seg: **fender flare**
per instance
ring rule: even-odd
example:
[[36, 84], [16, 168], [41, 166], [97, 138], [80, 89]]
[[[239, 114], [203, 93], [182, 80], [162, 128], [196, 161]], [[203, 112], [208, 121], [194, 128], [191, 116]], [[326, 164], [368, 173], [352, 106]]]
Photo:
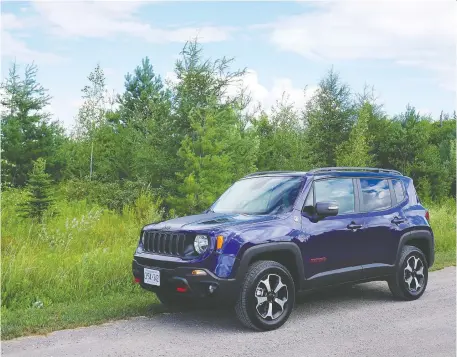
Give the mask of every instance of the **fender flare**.
[[[428, 266], [431, 267], [434, 263], [435, 257], [434, 236], [432, 232], [428, 230], [416, 230], [407, 232], [401, 236], [398, 246], [397, 250], [397, 254], [395, 264], [396, 266], [399, 262], [399, 261], [403, 247], [412, 239], [417, 239], [426, 240], [428, 244], [429, 251], [428, 258]], [[424, 254], [427, 255], [425, 251]]]
[[239, 265], [236, 274], [236, 279], [240, 284], [246, 274], [250, 264], [257, 255], [269, 252], [274, 252], [285, 251], [289, 252], [293, 254], [298, 274], [297, 289], [299, 291], [302, 287], [305, 279], [304, 270], [304, 264], [303, 259], [300, 248], [295, 243], [291, 242], [270, 242], [257, 245], [253, 246], [246, 249], [240, 259]]

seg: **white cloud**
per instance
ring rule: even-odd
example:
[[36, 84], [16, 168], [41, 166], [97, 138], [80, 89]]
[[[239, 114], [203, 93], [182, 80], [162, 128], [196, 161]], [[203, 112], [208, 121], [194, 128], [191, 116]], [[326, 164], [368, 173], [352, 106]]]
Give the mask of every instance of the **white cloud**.
[[2, 57], [8, 57], [16, 60], [20, 62], [24, 62], [31, 63], [32, 61], [36, 63], [46, 63], [51, 64], [59, 62], [63, 60], [63, 57], [52, 53], [46, 52], [37, 51], [29, 48], [25, 42], [18, 39], [11, 35], [9, 32], [2, 29], [1, 34], [1, 47]]
[[21, 40], [19, 36], [12, 34], [18, 31], [23, 30], [33, 25], [25, 19], [20, 19], [12, 13], [1, 13], [1, 53], [3, 57], [14, 59], [20, 62], [25, 62], [29, 63], [33, 61], [36, 63], [55, 63], [64, 59], [62, 57], [52, 53], [34, 50], [27, 45], [25, 41]]
[[24, 24], [18, 17], [11, 13], [2, 13], [1, 18], [1, 25], [2, 29], [12, 30], [13, 29], [20, 29], [24, 28]]
[[[53, 119], [61, 121], [65, 129], [70, 131], [76, 123], [76, 119], [79, 110], [84, 103], [83, 97], [71, 97], [67, 95], [59, 93], [51, 92], [52, 98], [51, 103], [46, 110], [50, 112], [53, 115]], [[110, 100], [114, 100], [116, 94], [120, 93], [119, 89], [117, 89], [108, 84], [106, 85], [105, 104], [105, 108], [115, 110], [118, 108], [118, 103], [114, 102], [111, 106]]]
[[231, 89], [228, 94], [233, 94], [241, 88], [245, 88], [251, 96], [252, 100], [248, 109], [252, 110], [259, 104], [268, 114], [270, 111], [272, 106], [275, 105], [278, 100], [281, 100], [284, 94], [288, 97], [288, 102], [294, 105], [297, 109], [302, 109], [314, 93], [318, 86], [310, 85], [306, 91], [301, 87], [295, 87], [291, 79], [287, 78], [273, 78], [273, 85], [269, 88], [262, 84], [256, 71], [252, 69], [248, 69], [242, 81]]
[[270, 30], [270, 40], [281, 50], [295, 52], [307, 58], [323, 61], [354, 60], [388, 60], [401, 65], [420, 67], [433, 73], [443, 87], [455, 90], [455, 64], [456, 60], [455, 39], [455, 1], [339, 1], [337, 2], [315, 2], [313, 10], [299, 15], [281, 18], [276, 23], [254, 26]]
[[140, 21], [135, 15], [144, 4], [139, 2], [128, 1], [106, 2], [102, 1], [92, 2], [87, 1], [71, 2], [56, 2], [34, 1], [34, 7], [54, 35], [65, 37], [77, 37], [104, 38], [122, 34], [140, 38], [150, 42], [160, 43], [171, 42], [184, 42], [198, 36], [201, 43], [223, 41], [230, 38], [231, 33], [236, 29], [229, 27], [202, 26], [198, 27], [186, 27], [171, 29], [156, 28], [147, 23]]
[[165, 75], [164, 80], [167, 84], [172, 85], [177, 84], [179, 81], [175, 72], [167, 72]]

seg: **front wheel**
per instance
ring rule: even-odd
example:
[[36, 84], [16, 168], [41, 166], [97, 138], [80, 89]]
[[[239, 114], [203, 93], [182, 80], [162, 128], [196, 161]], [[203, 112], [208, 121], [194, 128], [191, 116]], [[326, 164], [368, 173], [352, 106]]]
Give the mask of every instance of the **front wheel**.
[[285, 323], [291, 314], [295, 300], [295, 288], [293, 278], [287, 269], [282, 265], [274, 261], [259, 261], [254, 263], [250, 266], [242, 285], [240, 293], [235, 309], [238, 319], [246, 326], [251, 329], [264, 331], [277, 329]]
[[425, 291], [428, 280], [428, 265], [424, 254], [418, 247], [408, 245], [403, 247], [401, 257], [395, 275], [388, 281], [389, 287], [394, 297], [403, 300], [415, 300], [421, 297]]

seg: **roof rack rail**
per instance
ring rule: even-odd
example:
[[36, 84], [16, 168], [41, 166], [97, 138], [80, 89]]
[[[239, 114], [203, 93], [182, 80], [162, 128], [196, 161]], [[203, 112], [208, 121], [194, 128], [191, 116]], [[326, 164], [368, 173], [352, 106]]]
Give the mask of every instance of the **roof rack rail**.
[[260, 172], [255, 172], [247, 175], [243, 177], [248, 177], [260, 175], [275, 174], [295, 173], [298, 171], [258, 171]]
[[371, 172], [388, 173], [395, 174], [403, 176], [402, 173], [396, 170], [390, 169], [377, 168], [365, 167], [326, 167], [322, 168], [319, 168], [311, 170], [307, 173], [312, 173], [312, 174], [325, 172], [334, 171], [364, 171]]

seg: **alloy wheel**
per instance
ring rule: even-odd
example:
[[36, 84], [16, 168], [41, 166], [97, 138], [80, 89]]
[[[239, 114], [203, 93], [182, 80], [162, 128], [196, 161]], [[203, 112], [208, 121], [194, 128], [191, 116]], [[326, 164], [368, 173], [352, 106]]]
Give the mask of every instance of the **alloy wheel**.
[[423, 288], [425, 284], [424, 264], [420, 257], [413, 255], [406, 260], [406, 266], [404, 270], [404, 281], [408, 290], [412, 293], [416, 294], [420, 293]]
[[257, 301], [256, 308], [257, 312], [263, 319], [270, 320], [275, 320], [281, 316], [286, 309], [285, 308], [289, 298], [287, 285], [283, 283], [280, 276], [276, 274], [269, 274], [262, 280], [260, 280], [255, 290], [255, 296]]

